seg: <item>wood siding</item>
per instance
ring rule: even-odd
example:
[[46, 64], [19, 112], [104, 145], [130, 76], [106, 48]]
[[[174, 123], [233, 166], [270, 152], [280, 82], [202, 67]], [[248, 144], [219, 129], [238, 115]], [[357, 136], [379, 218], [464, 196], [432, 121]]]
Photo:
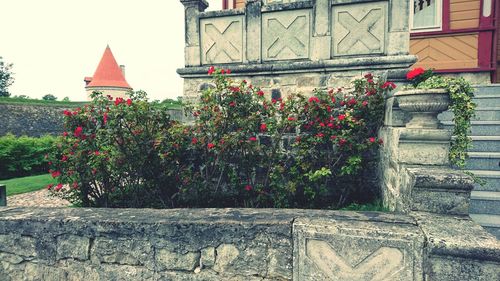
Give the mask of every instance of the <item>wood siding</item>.
[[450, 29], [454, 30], [459, 29], [472, 28], [476, 28], [479, 26], [480, 10], [480, 0], [450, 0]]
[[246, 0], [234, 0], [235, 2], [235, 7], [238, 8], [244, 8]]
[[418, 56], [418, 61], [413, 67], [433, 68], [437, 70], [456, 69], [474, 68], [478, 67], [478, 34], [469, 34], [467, 35], [460, 35], [425, 38], [414, 38], [410, 40], [410, 53]]

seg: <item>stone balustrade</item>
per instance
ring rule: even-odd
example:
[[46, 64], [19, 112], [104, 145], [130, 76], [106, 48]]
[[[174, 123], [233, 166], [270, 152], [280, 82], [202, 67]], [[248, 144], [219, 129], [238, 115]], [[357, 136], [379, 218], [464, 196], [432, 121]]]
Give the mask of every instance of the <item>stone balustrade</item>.
[[184, 78], [184, 96], [189, 100], [197, 97], [200, 91], [210, 80], [207, 74], [208, 66], [214, 65], [232, 69], [232, 75], [250, 82], [270, 94], [274, 90], [279, 90], [283, 96], [295, 92], [311, 93], [314, 88], [335, 88], [349, 85], [353, 77], [361, 76], [365, 72], [371, 72], [395, 81], [403, 78], [403, 74], [408, 67], [416, 61], [416, 57], [409, 55], [408, 0], [342, 0], [274, 1], [248, 0], [244, 9], [205, 12], [207, 5], [206, 0], [181, 0], [185, 7], [186, 40], [185, 44], [185, 68], [179, 69], [178, 73]]

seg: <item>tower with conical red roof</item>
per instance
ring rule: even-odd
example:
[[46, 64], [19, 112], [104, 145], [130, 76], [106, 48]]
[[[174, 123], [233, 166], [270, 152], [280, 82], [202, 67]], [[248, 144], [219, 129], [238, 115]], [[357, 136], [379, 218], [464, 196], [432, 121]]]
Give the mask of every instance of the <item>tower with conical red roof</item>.
[[85, 87], [89, 100], [92, 92], [96, 91], [101, 92], [105, 95], [109, 95], [114, 98], [119, 97], [126, 97], [128, 92], [132, 90], [125, 78], [124, 67], [118, 65], [108, 44], [93, 76], [83, 78], [86, 85]]

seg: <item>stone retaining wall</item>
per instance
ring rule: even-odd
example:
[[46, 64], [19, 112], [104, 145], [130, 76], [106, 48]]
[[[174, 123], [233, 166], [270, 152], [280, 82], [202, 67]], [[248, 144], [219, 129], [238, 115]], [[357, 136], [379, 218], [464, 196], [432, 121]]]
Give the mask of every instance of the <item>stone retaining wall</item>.
[[367, 213], [307, 210], [209, 209], [159, 210], [143, 209], [47, 209], [2, 207], [0, 211], [0, 280], [242, 280], [497, 280], [500, 275], [500, 246], [498, 241], [467, 218], [414, 213], [410, 216], [381, 213]]

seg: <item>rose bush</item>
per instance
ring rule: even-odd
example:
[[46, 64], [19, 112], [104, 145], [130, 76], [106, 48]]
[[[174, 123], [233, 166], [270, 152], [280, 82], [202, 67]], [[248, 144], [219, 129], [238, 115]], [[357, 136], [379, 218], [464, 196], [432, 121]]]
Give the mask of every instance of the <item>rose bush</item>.
[[369, 74], [355, 81], [352, 89], [316, 90], [312, 96], [292, 95], [282, 99], [269, 99], [264, 92], [245, 81], [238, 82], [228, 77], [229, 70], [210, 68], [209, 74], [213, 76], [215, 86], [204, 91], [198, 104], [186, 108], [195, 120], [189, 125], [172, 122], [158, 104], [148, 103], [143, 95], [132, 96], [130, 100], [117, 99], [113, 101], [96, 94], [92, 105], [74, 112], [66, 112], [67, 131], [58, 146], [58, 153], [54, 155], [52, 171], [62, 185], [51, 187], [58, 194], [84, 206], [133, 207], [269, 207], [322, 208], [339, 208], [353, 202], [363, 203], [374, 198], [374, 188], [367, 183], [367, 173], [373, 172], [376, 148], [383, 143], [377, 137], [377, 132], [382, 123], [385, 93], [395, 88], [394, 83], [381, 81]]

